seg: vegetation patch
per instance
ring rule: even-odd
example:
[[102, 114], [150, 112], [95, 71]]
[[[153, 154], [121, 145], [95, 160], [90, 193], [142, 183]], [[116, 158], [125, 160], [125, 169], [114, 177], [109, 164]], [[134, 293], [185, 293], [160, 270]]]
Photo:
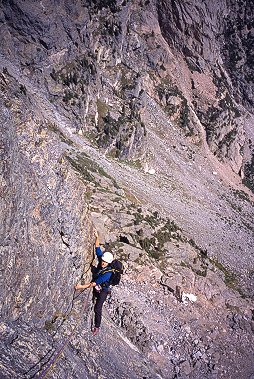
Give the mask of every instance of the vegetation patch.
[[[142, 208], [137, 208], [136, 212], [131, 214], [135, 217], [134, 221], [134, 225], [139, 225], [142, 227], [138, 230], [137, 230], [135, 235], [131, 234], [133, 240], [140, 244], [141, 248], [145, 250], [148, 254], [150, 256], [156, 259], [161, 259], [164, 255], [166, 251], [165, 244], [173, 239], [176, 240], [183, 240], [183, 237], [181, 235], [181, 229], [176, 225], [174, 221], [166, 220], [159, 217], [158, 211], [148, 213], [144, 216], [142, 212]], [[144, 230], [148, 227], [152, 230], [149, 237], [145, 235]]]
[[[169, 78], [164, 78], [159, 85], [156, 86], [156, 90], [158, 94], [159, 100], [164, 110], [167, 114], [172, 120], [177, 122], [180, 127], [188, 131], [188, 134], [193, 134], [193, 129], [190, 125], [189, 114], [189, 109], [187, 101], [183, 94], [178, 87], [169, 80]], [[173, 101], [177, 98], [180, 100], [177, 102]]]
[[129, 106], [123, 107], [119, 114], [118, 118], [113, 117], [107, 109], [107, 105], [99, 101], [99, 104], [97, 101], [98, 117], [98, 122], [96, 126], [98, 133], [96, 140], [98, 147], [110, 147], [108, 155], [114, 158], [120, 158], [125, 159], [128, 155], [130, 147], [130, 139], [134, 140], [135, 146], [139, 144], [146, 132], [144, 125], [141, 120], [138, 109], [133, 109], [130, 101]]
[[78, 157], [73, 158], [75, 157], [66, 156], [66, 158], [70, 163], [73, 168], [80, 174], [81, 174], [82, 179], [86, 181], [87, 182], [91, 183], [91, 182], [98, 186], [99, 184], [95, 179], [94, 177], [87, 168], [86, 166], [86, 162], [84, 162], [82, 158]]
[[114, 185], [115, 181], [110, 175], [105, 172], [105, 170], [92, 160], [84, 153], [81, 154], [78, 154], [74, 156], [68, 156], [67, 154], [66, 158], [77, 172], [81, 174], [82, 178], [87, 182], [91, 182], [95, 184], [96, 186], [100, 186], [100, 183], [96, 180], [94, 175], [92, 174], [96, 173], [109, 179], [113, 182]]
[[63, 133], [56, 125], [56, 124], [48, 122], [47, 121], [46, 125], [48, 129], [52, 131], [57, 135], [58, 135], [61, 141], [69, 145], [73, 145], [73, 141], [66, 137]]
[[134, 217], [135, 217], [134, 221], [134, 225], [138, 225], [143, 222], [144, 218], [143, 214], [142, 213], [142, 209], [140, 208], [138, 208], [136, 213], [134, 213]]
[[46, 320], [44, 325], [45, 329], [49, 332], [54, 331], [55, 328], [54, 327], [55, 322], [60, 318], [63, 320], [65, 320], [67, 319], [67, 315], [64, 313], [60, 311], [56, 311], [51, 320]]
[[96, 13], [104, 8], [108, 9], [113, 13], [115, 13], [121, 9], [117, 6], [117, 1], [115, 0], [88, 0], [88, 4], [91, 9], [93, 9], [95, 13]]
[[105, 117], [106, 117], [107, 114], [109, 110], [108, 105], [100, 99], [97, 99], [97, 109], [99, 120], [99, 121]]
[[[104, 116], [104, 110], [101, 105], [102, 110], [100, 108], [101, 113], [98, 113], [98, 120], [97, 131], [98, 129], [97, 142], [98, 146], [102, 146], [103, 147], [107, 146], [112, 143], [112, 142], [116, 137], [118, 135], [121, 123], [121, 119], [115, 119], [108, 113], [107, 112]], [[119, 154], [121, 152], [118, 152], [118, 156]], [[116, 156], [117, 158], [117, 153]]]
[[146, 223], [148, 223], [152, 228], [156, 227], [160, 224], [161, 220], [157, 211], [154, 212], [150, 214], [146, 215], [144, 219]]
[[142, 167], [142, 161], [140, 159], [136, 159], [134, 160], [121, 160], [121, 164], [122, 163], [129, 166], [129, 167], [133, 167], [135, 169], [142, 169], [143, 165]]
[[92, 52], [88, 52], [87, 54], [79, 57], [58, 70], [57, 71], [54, 67], [50, 75], [54, 81], [63, 86], [63, 90], [64, 94], [62, 98], [63, 102], [69, 105], [75, 105], [85, 101], [87, 95], [87, 91], [86, 89], [90, 82], [96, 74], [97, 72], [95, 64], [96, 60], [96, 56]]
[[238, 198], [244, 201], [248, 201], [249, 202], [254, 206], [254, 204], [250, 199], [248, 194], [247, 194], [243, 191], [232, 189], [234, 195]]
[[224, 274], [224, 281], [227, 286], [235, 291], [236, 291], [242, 296], [240, 297], [246, 298], [246, 296], [244, 292], [243, 292], [241, 288], [239, 288], [237, 275], [235, 273], [228, 269], [220, 262], [216, 259], [210, 259], [209, 257], [209, 261], [219, 270]]
[[122, 65], [120, 67], [121, 76], [120, 77], [120, 93], [121, 97], [125, 98], [125, 91], [130, 91], [134, 89], [136, 85], [137, 80], [139, 76], [139, 74], [128, 68]]
[[233, 102], [233, 101], [228, 92], [227, 92], [225, 96], [220, 100], [216, 106], [214, 105], [208, 108], [208, 111], [204, 113], [203, 111], [197, 110], [197, 114], [200, 120], [204, 126], [206, 131], [206, 140], [210, 144], [214, 137], [217, 138], [218, 128], [222, 128], [225, 124], [232, 124], [232, 128], [224, 137], [219, 143], [219, 145], [217, 149], [219, 154], [223, 145], [229, 147], [235, 139], [237, 133], [234, 127], [234, 120], [239, 117], [240, 117], [241, 113], [240, 112]]
[[193, 239], [189, 239], [187, 242], [193, 247], [194, 247], [194, 249], [198, 251], [198, 256], [200, 256], [204, 258], [208, 258], [208, 253], [206, 249], [205, 250], [200, 248], [195, 242]]
[[[205, 259], [203, 255], [198, 254], [196, 258], [193, 259], [193, 261], [194, 267], [191, 267], [193, 272], [197, 275], [200, 276], [206, 277], [207, 275], [208, 267], [208, 263]], [[195, 266], [198, 262], [199, 264], [199, 268], [196, 268]]]
[[[194, 268], [196, 267], [194, 266], [189, 263], [182, 261], [180, 262], [180, 266], [187, 268], [194, 272], [195, 274], [199, 276], [206, 277], [207, 275], [207, 265], [203, 265], [202, 264], [201, 269]], [[196, 264], [197, 262], [195, 257], [193, 263]]]
[[244, 173], [243, 184], [246, 185], [254, 194], [254, 150], [252, 153], [252, 157], [250, 162], [245, 164], [244, 169]]

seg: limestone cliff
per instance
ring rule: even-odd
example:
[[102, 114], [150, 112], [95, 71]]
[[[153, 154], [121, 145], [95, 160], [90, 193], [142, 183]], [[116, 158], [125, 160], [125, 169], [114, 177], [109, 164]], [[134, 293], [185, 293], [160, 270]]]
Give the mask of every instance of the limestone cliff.
[[[1, 163], [0, 167], [1, 201], [1, 349], [0, 378], [108, 378], [226, 378], [251, 379], [254, 374], [253, 361], [253, 244], [253, 79], [252, 48], [253, 38], [252, 1], [178, 1], [134, 0], [24, 1], [2, 1], [0, 8], [0, 55]], [[121, 284], [106, 303], [101, 334], [94, 340], [90, 334], [92, 316], [91, 293], [73, 291], [78, 280], [90, 281], [93, 258], [93, 227], [98, 228], [103, 244], [125, 262], [125, 273]]]

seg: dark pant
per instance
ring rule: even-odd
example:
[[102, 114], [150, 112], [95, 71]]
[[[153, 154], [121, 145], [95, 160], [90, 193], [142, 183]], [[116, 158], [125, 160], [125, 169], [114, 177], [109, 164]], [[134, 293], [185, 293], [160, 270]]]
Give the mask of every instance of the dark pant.
[[99, 328], [101, 323], [102, 313], [102, 307], [107, 297], [107, 290], [103, 290], [99, 293], [95, 291], [94, 292], [94, 296], [96, 299], [95, 308], [94, 306], [95, 318], [95, 327]]

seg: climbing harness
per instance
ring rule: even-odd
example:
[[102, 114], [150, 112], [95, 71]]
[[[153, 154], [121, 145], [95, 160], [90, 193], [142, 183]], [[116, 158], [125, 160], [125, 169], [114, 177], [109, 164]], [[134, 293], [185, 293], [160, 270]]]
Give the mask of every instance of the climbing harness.
[[[56, 364], [64, 350], [66, 346], [67, 346], [71, 339], [81, 322], [82, 318], [81, 317], [79, 321], [73, 329], [71, 333], [68, 337], [66, 337], [64, 341], [61, 345], [58, 351], [55, 352], [52, 357], [47, 366], [41, 373], [38, 378], [39, 379], [45, 379], [52, 370]], [[81, 314], [85, 310], [88, 303], [89, 296], [91, 292], [91, 288], [88, 292], [86, 299], [84, 302], [84, 304]], [[74, 299], [75, 300], [83, 291]]]

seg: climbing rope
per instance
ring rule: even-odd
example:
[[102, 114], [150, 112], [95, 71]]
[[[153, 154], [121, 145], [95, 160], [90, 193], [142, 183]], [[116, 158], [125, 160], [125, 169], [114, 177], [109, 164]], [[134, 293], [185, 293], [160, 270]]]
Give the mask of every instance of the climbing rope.
[[[41, 373], [38, 378], [39, 379], [43, 379], [47, 378], [48, 375], [53, 369], [59, 359], [65, 348], [67, 346], [71, 339], [81, 322], [82, 318], [80, 318], [79, 322], [74, 327], [71, 333], [68, 337], [66, 337], [64, 341], [61, 345], [58, 351], [54, 352], [57, 354], [53, 354], [53, 355], [47, 366]], [[84, 312], [88, 303], [90, 293], [91, 293], [92, 288], [90, 288], [90, 291], [89, 289], [85, 302], [84, 300], [84, 305], [82, 309], [82, 314]], [[80, 295], [79, 293], [79, 295], [75, 297], [75, 299]]]

